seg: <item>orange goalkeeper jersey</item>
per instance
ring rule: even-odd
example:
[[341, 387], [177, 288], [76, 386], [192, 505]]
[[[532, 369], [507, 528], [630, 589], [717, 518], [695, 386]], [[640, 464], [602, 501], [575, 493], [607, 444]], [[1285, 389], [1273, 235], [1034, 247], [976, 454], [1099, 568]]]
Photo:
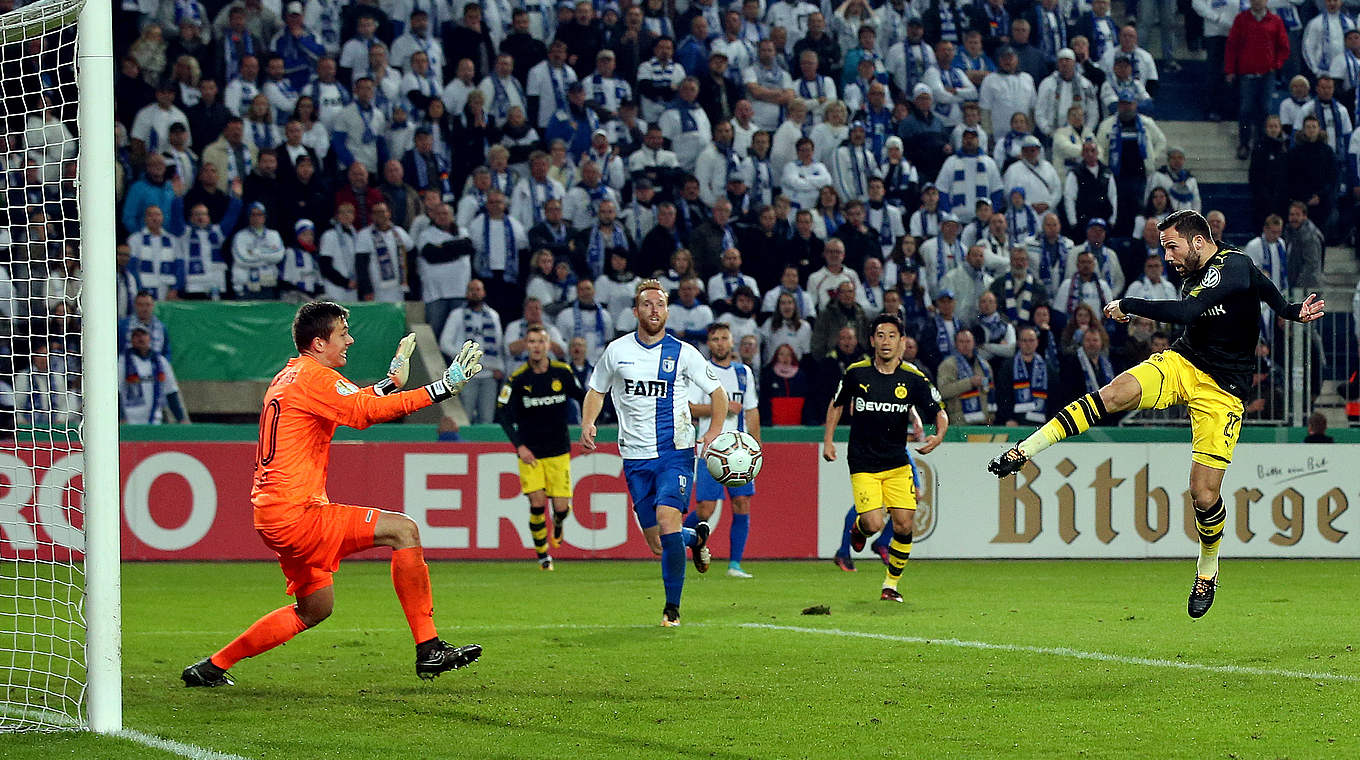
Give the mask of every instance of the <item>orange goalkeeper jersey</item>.
[[360, 389], [335, 370], [322, 365], [309, 356], [294, 357], [275, 377], [264, 398], [251, 499], [254, 506], [254, 523], [256, 528], [291, 523], [304, 508], [330, 502], [325, 490], [331, 440], [338, 425], [362, 429], [374, 424], [399, 418], [434, 403], [426, 389], [404, 391], [379, 397], [371, 387]]

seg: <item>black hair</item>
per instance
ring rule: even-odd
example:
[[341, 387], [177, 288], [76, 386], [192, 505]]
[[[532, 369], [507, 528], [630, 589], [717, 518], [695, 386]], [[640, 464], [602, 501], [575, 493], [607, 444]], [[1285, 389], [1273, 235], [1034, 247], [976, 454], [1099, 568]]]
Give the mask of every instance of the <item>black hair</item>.
[[891, 314], [881, 313], [872, 321], [870, 328], [870, 334], [875, 333], [879, 325], [889, 325], [894, 327], [899, 333], [899, 335], [907, 335], [902, 321], [896, 316]]
[[1182, 209], [1171, 213], [1157, 225], [1160, 232], [1174, 228], [1177, 234], [1189, 242], [1196, 236], [1202, 236], [1206, 241], [1217, 243], [1205, 217], [1191, 209]]
[[300, 353], [306, 351], [311, 345], [314, 339], [328, 340], [334, 331], [337, 321], [346, 320], [350, 311], [339, 304], [328, 301], [317, 301], [303, 304], [295, 315], [292, 327], [292, 332], [295, 345]]

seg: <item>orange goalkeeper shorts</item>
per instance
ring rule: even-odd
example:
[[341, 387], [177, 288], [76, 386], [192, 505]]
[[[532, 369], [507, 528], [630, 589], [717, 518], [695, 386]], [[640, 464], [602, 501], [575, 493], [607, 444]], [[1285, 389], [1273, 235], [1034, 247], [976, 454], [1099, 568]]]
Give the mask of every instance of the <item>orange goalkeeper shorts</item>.
[[381, 510], [376, 508], [328, 503], [302, 509], [297, 520], [289, 523], [256, 528], [266, 545], [275, 552], [287, 582], [286, 593], [291, 596], [302, 597], [332, 585], [332, 575], [338, 568], [341, 558], [359, 551], [373, 547], [376, 523]]

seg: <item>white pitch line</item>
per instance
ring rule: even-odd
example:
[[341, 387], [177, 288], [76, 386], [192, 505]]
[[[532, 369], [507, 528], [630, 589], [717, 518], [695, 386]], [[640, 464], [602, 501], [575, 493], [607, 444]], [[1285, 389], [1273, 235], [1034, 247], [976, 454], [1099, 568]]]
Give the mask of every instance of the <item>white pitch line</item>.
[[1360, 682], [1360, 676], [1229, 665], [1212, 665], [1161, 659], [1136, 657], [1078, 650], [1066, 647], [1045, 647], [963, 640], [954, 638], [932, 638], [873, 633], [835, 629], [825, 629], [757, 623], [746, 623], [739, 626], [743, 628], [815, 634], [921, 644], [931, 644], [964, 648], [1038, 654], [1113, 663], [1241, 675], [1272, 676], [1317, 680]]
[[[511, 631], [586, 630], [642, 629], [658, 627], [650, 624], [559, 624], [515, 625], [474, 624], [464, 625], [438, 626], [441, 631]], [[173, 635], [177, 636], [190, 635], [219, 636], [240, 634], [240, 630], [226, 631], [182, 630], [153, 630], [149, 631], [124, 631], [124, 637], [140, 635]], [[334, 628], [319, 627], [307, 630], [307, 635], [314, 636], [319, 633], [343, 634], [362, 633], [387, 633], [408, 632], [408, 628]]]
[[249, 760], [236, 754], [219, 752], [130, 729], [125, 729], [112, 735], [122, 738], [156, 749], [172, 753], [193, 760]]

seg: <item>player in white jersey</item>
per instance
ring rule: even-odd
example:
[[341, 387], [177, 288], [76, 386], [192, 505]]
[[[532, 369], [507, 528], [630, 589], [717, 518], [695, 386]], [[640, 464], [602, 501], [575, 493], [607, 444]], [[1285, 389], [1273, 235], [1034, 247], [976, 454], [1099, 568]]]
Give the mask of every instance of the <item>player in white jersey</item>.
[[[683, 528], [683, 516], [688, 508], [695, 458], [695, 436], [689, 409], [691, 389], [697, 386], [715, 408], [727, 408], [728, 398], [713, 368], [694, 347], [666, 333], [667, 296], [658, 280], [650, 279], [639, 283], [633, 309], [638, 324], [637, 331], [610, 342], [596, 365], [584, 400], [580, 441], [587, 450], [595, 450], [596, 420], [602, 410], [605, 394], [610, 392], [619, 420], [618, 444], [624, 461], [624, 472], [637, 520], [652, 551], [661, 557], [663, 585], [666, 597], [662, 626], [679, 626], [679, 607], [685, 576], [685, 547], [690, 546], [697, 571], [706, 573], [710, 554], [705, 546], [710, 528], [705, 522], [692, 529]], [[721, 429], [709, 429], [700, 443], [705, 450]]]
[[[727, 411], [717, 433], [732, 431], [748, 432], [759, 442], [760, 436], [757, 389], [757, 379], [752, 370], [734, 355], [731, 327], [726, 323], [718, 322], [709, 326], [707, 341], [712, 367], [728, 396]], [[685, 525], [692, 527], [711, 518], [725, 487], [731, 509], [730, 547], [728, 576], [740, 578], [752, 578], [740, 565], [749, 533], [751, 496], [755, 493], [754, 483], [738, 486], [723, 486], [710, 475], [704, 462], [699, 460], [696, 469], [694, 490], [697, 508], [686, 517]], [[707, 436], [714, 426], [713, 407], [703, 395], [692, 388], [690, 398], [690, 411], [697, 420], [701, 434]]]

